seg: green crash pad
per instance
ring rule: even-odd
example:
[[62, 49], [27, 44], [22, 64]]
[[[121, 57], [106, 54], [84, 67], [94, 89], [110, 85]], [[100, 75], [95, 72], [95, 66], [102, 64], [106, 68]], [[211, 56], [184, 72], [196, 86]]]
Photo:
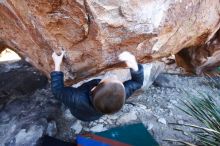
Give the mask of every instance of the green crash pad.
[[159, 146], [159, 145], [156, 141], [147, 130], [143, 124], [141, 123], [137, 123], [139, 124], [126, 125], [121, 127], [117, 127], [103, 132], [95, 133], [95, 135], [96, 135], [111, 139], [125, 143], [129, 144], [133, 146]]
[[220, 71], [220, 67], [217, 67], [217, 71]]

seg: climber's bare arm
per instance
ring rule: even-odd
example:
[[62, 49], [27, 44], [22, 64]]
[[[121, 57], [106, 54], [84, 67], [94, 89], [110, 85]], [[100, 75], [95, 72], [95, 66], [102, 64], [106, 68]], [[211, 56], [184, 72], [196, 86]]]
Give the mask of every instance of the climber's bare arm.
[[142, 65], [137, 63], [135, 56], [128, 52], [123, 52], [123, 53], [119, 55], [119, 60], [124, 61], [130, 69], [131, 76], [131, 80], [126, 81], [123, 83], [125, 88], [126, 94], [126, 98], [128, 98], [137, 90], [141, 88], [143, 84], [144, 78], [143, 66]]
[[55, 71], [60, 71], [61, 66], [63, 59], [63, 57], [65, 53], [65, 51], [63, 51], [62, 50], [61, 55], [58, 55], [54, 52], [53, 51], [52, 57], [54, 62], [55, 68], [54, 72]]

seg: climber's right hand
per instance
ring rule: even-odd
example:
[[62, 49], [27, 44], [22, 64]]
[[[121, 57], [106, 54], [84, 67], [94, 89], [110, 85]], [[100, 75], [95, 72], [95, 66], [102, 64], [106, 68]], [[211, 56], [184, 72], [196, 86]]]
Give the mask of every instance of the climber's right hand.
[[65, 53], [64, 49], [63, 51], [62, 49], [61, 55], [57, 55], [56, 52], [53, 52], [52, 56], [55, 66], [55, 71], [60, 71], [60, 67], [63, 59], [63, 57]]

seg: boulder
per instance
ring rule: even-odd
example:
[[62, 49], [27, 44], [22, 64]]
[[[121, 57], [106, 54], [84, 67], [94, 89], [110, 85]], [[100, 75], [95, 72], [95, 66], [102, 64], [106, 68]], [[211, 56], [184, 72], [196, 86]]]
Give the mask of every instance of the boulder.
[[220, 31], [218, 31], [214, 37], [208, 42], [204, 45], [200, 46], [187, 48], [183, 49], [178, 53], [174, 56], [176, 56], [176, 61], [178, 66], [182, 67], [189, 73], [200, 74], [204, 74], [209, 73], [215, 68], [219, 66], [220, 66]]
[[24, 146], [28, 145], [31, 146], [35, 146], [39, 138], [43, 136], [43, 127], [39, 126], [32, 126], [31, 128], [27, 130], [25, 129], [20, 130], [16, 136], [15, 137], [15, 144], [12, 145], [19, 146]]
[[40, 72], [34, 68], [28, 63], [22, 60], [20, 61], [10, 61], [2, 63], [0, 63], [0, 104], [4, 104], [13, 99], [17, 96], [25, 96], [33, 94], [37, 89], [41, 89], [46, 87], [48, 83], [47, 77]]
[[123, 0], [119, 1], [111, 0], [40, 0], [36, 1], [26, 0], [1, 0], [0, 5], [0, 51], [7, 47], [11, 48], [27, 61], [43, 72], [49, 77], [49, 73], [53, 70], [53, 62], [51, 56], [53, 51], [59, 53], [62, 48], [67, 51], [62, 68], [65, 74], [65, 79], [66, 83], [73, 83], [111, 68], [122, 67], [117, 57], [123, 51], [130, 51], [136, 56], [139, 62], [144, 63], [157, 59], [175, 54], [184, 48], [203, 45], [212, 38], [219, 28], [220, 24], [220, 14], [219, 0], [208, 0], [204, 1], [186, 0]]
[[[160, 73], [164, 70], [165, 66], [166, 65], [162, 62], [158, 61], [154, 61], [154, 62], [143, 64], [142, 63], [144, 70], [144, 81], [142, 87], [143, 90], [145, 90], [149, 88], [153, 83]], [[130, 70], [128, 69], [116, 69], [114, 70], [108, 71], [103, 74], [99, 74], [98, 76], [95, 76], [86, 80], [81, 81], [76, 84], [73, 84], [72, 87], [78, 87], [82, 85], [84, 83], [89, 81], [93, 79], [105, 79], [112, 78], [117, 79], [122, 82], [132, 79], [131, 78]], [[139, 93], [141, 93], [140, 91]]]

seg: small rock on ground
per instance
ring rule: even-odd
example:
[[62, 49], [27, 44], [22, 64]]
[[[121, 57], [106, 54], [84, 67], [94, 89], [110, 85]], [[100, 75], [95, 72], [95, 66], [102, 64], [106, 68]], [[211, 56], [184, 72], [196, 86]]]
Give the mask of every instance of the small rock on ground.
[[136, 112], [134, 111], [130, 111], [132, 112], [126, 113], [119, 118], [117, 122], [120, 124], [127, 123], [131, 121], [137, 120]]
[[158, 121], [159, 122], [165, 125], [167, 124], [166, 120], [163, 118], [159, 118]]
[[74, 130], [75, 134], [79, 134], [81, 132], [83, 128], [80, 121], [78, 119], [71, 127], [72, 130]]
[[51, 136], [55, 136], [57, 132], [56, 122], [54, 121], [50, 121], [52, 122], [48, 123], [47, 132], [46, 130], [47, 135]]
[[95, 126], [90, 129], [90, 131], [95, 132], [101, 132], [107, 130], [107, 128], [105, 128], [103, 124], [99, 124]]

